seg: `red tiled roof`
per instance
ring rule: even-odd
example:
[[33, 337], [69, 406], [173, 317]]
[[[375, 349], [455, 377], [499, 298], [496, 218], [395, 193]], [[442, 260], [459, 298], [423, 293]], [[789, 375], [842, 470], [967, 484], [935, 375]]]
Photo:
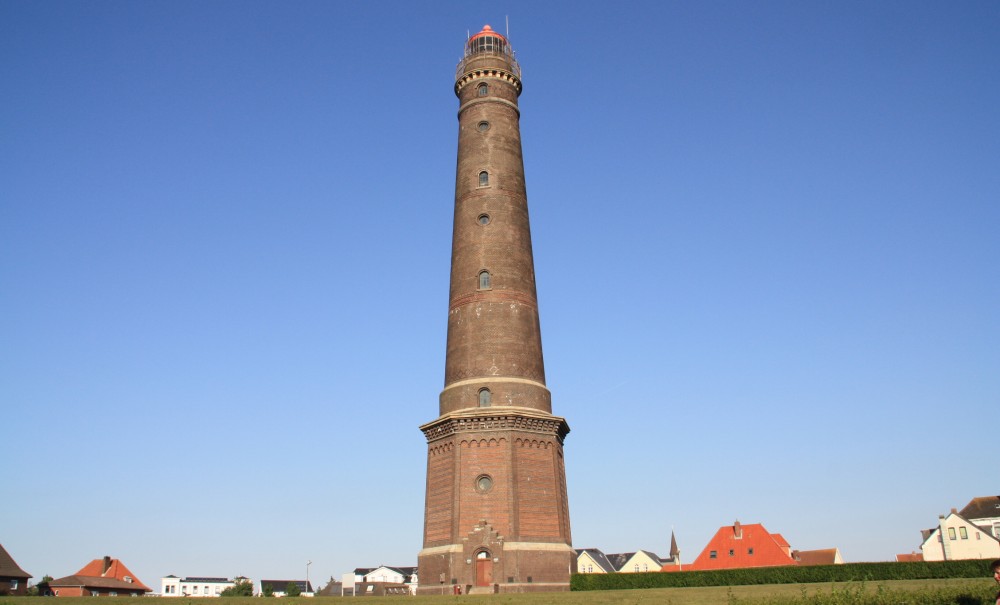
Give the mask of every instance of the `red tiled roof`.
[[735, 526], [722, 526], [701, 553], [692, 563], [683, 565], [680, 570], [674, 565], [666, 565], [661, 571], [685, 571], [794, 565], [798, 564], [787, 552], [788, 544], [780, 534], [771, 534], [760, 524], [748, 524], [739, 526], [739, 532]]
[[831, 548], [827, 549], [823, 549], [807, 551], [797, 551], [798, 564], [808, 566], [819, 565], [832, 565], [836, 564], [837, 556], [838, 552], [836, 548]]
[[905, 553], [903, 554], [896, 554], [896, 562], [923, 562], [923, 553]]
[[[72, 576], [61, 578], [57, 582], [68, 581], [75, 585], [81, 585], [100, 587], [108, 587], [136, 589], [151, 592], [150, 588], [143, 584], [119, 559], [94, 559]], [[105, 563], [109, 564], [105, 571]]]

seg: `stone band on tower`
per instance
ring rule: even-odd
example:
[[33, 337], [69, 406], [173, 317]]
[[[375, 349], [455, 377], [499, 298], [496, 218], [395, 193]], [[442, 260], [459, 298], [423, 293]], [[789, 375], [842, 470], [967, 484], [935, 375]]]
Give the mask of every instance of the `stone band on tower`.
[[439, 417], [420, 427], [428, 440], [428, 457], [423, 548], [418, 556], [420, 594], [452, 593], [456, 587], [477, 592], [519, 592], [541, 590], [567, 590], [576, 557], [572, 548], [562, 441], [570, 429], [564, 419], [551, 414], [551, 397], [545, 382], [519, 124], [520, 69], [507, 40], [488, 26], [468, 40], [456, 74], [455, 92], [459, 99], [459, 131], [445, 380], [439, 403]]

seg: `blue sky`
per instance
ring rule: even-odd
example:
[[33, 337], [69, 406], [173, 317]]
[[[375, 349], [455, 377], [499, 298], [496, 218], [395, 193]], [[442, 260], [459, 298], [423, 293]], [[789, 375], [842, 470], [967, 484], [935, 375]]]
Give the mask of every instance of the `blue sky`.
[[1000, 400], [1000, 5], [994, 2], [440, 2], [7, 2], [0, 3], [0, 342], [0, 400], [7, 430], [0, 442], [0, 542], [34, 578], [68, 575], [103, 554], [118, 557], [155, 590], [164, 574], [296, 578], [327, 579], [359, 566], [414, 565], [421, 545], [426, 449], [419, 425], [434, 418], [443, 382], [457, 110], [451, 84], [467, 33], [510, 19], [510, 37], [523, 69], [522, 130], [547, 376], [555, 413], [568, 418], [566, 456], [574, 546], [667, 553], [672, 529], [688, 562], [722, 524], [760, 522], [799, 549], [838, 547], [848, 561], [886, 560], [919, 547], [921, 530], [973, 497], [1000, 493], [996, 478], [996, 415]]

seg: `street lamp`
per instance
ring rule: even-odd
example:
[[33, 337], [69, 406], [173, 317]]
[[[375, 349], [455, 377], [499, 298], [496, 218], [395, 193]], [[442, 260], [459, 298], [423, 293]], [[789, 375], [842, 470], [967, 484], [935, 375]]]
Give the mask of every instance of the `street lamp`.
[[311, 559], [306, 564], [306, 582], [305, 591], [303, 592], [308, 592], [309, 590], [309, 567], [312, 563]]

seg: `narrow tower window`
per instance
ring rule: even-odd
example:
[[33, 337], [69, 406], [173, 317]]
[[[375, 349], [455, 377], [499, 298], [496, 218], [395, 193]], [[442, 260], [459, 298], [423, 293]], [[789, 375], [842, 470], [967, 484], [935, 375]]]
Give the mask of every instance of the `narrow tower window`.
[[481, 271], [479, 274], [479, 289], [483, 290], [490, 289], [491, 286], [490, 281], [490, 273], [487, 271]]
[[489, 175], [487, 171], [483, 171], [479, 173], [479, 186], [484, 187], [489, 186]]
[[479, 85], [477, 89], [478, 95], [478, 96], [483, 97], [487, 96], [488, 92], [488, 85], [484, 83]]
[[479, 407], [491, 407], [491, 392], [488, 388], [484, 388], [479, 391]]

